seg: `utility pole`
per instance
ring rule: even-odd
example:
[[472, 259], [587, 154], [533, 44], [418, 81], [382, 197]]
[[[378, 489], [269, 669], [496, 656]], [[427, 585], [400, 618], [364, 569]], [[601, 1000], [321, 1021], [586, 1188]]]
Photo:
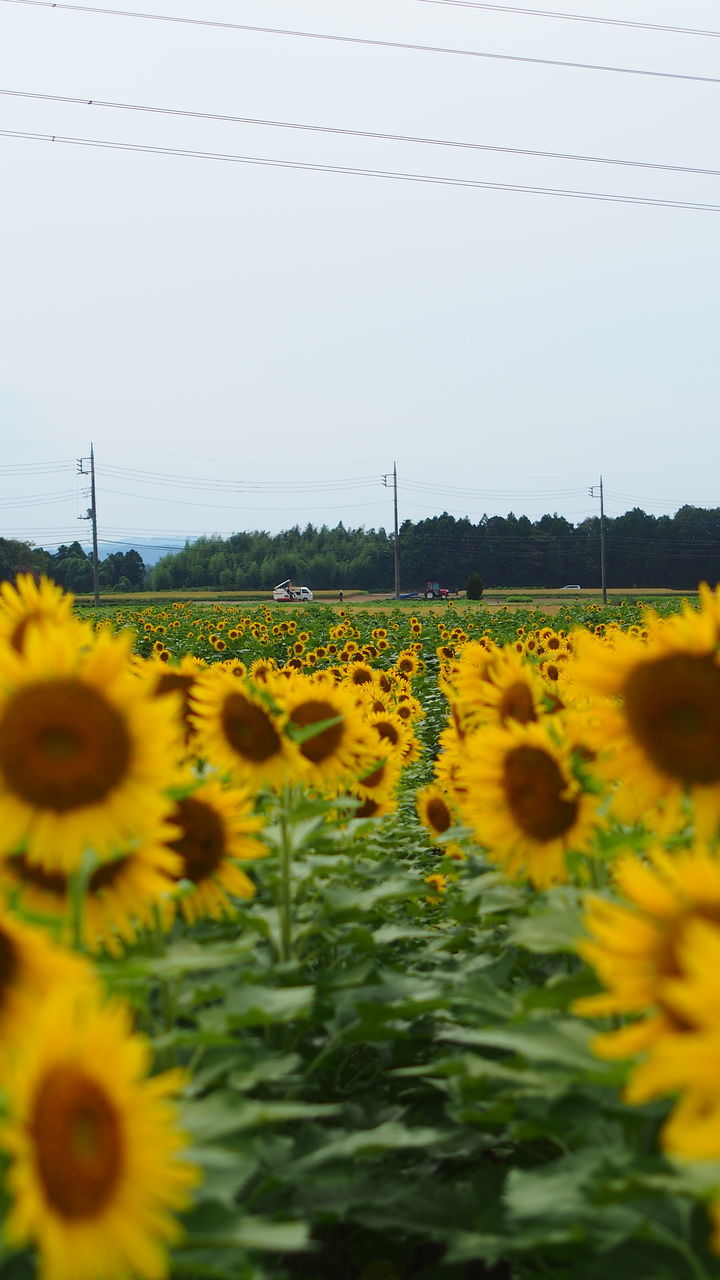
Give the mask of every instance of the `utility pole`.
[[589, 491], [591, 497], [597, 496], [595, 490], [599, 490], [600, 510], [600, 546], [602, 601], [604, 606], [607, 602], [606, 570], [605, 547], [605, 532], [604, 509], [603, 480], [601, 475], [598, 486], [590, 486]]
[[[399, 600], [400, 577], [399, 574], [399, 540], [398, 517], [397, 478], [397, 473], [396, 462], [393, 463], [392, 481], [394, 494], [394, 599]], [[390, 473], [386, 473], [381, 478], [383, 485], [388, 488]]]
[[85, 516], [79, 518], [92, 520], [93, 572], [93, 584], [94, 602], [97, 607], [99, 603], [99, 558], [98, 551], [97, 518], [95, 479], [94, 453], [92, 442], [89, 458], [82, 458], [77, 460], [77, 470], [80, 475], [90, 475], [90, 490], [91, 504]]

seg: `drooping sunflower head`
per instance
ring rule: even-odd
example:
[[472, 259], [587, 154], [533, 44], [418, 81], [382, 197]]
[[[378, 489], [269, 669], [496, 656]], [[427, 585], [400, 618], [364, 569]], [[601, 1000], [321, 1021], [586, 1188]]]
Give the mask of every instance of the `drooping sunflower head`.
[[[106, 951], [116, 956], [135, 940], [143, 929], [154, 927], [171, 893], [171, 879], [179, 874], [180, 858], [168, 846], [178, 831], [174, 825], [164, 823], [155, 832], [117, 856], [98, 865], [88, 877], [83, 900], [81, 931], [83, 945], [91, 952]], [[17, 902], [21, 908], [58, 921], [61, 940], [69, 944], [75, 939], [77, 927], [72, 892], [72, 878], [64, 869], [49, 870], [20, 853], [8, 856], [0, 862], [0, 890]]]
[[25, 852], [29, 859], [51, 869], [74, 870], [85, 848], [92, 848], [101, 860], [109, 857], [156, 825], [170, 806], [166, 791], [176, 775], [179, 742], [172, 706], [150, 696], [145, 684], [134, 676], [129, 660], [130, 637], [103, 632], [79, 643], [75, 630], [39, 625], [28, 631], [22, 655], [8, 648], [0, 654], [0, 840], [3, 853]]

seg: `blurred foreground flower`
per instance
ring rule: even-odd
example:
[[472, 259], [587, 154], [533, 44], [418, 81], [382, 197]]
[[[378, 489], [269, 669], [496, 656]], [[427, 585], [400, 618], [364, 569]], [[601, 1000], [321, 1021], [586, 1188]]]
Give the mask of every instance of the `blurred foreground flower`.
[[97, 997], [71, 987], [52, 994], [38, 1009], [31, 1031], [4, 1081], [8, 1116], [0, 1131], [0, 1142], [12, 1159], [7, 1181], [13, 1201], [6, 1223], [6, 1237], [12, 1245], [35, 1244], [40, 1254], [42, 1280], [159, 1280], [167, 1274], [167, 1246], [181, 1234], [174, 1212], [189, 1206], [191, 1188], [199, 1182], [199, 1171], [182, 1156], [186, 1141], [176, 1126], [173, 1108], [166, 1098], [183, 1082], [179, 1071], [148, 1079], [149, 1051], [143, 1039], [131, 1033], [128, 1011], [119, 1003], [101, 1005]]

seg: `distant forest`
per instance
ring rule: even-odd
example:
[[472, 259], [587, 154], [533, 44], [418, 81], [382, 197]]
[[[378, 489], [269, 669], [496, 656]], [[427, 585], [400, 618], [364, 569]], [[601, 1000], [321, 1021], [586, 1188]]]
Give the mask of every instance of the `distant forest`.
[[[394, 583], [394, 538], [384, 530], [347, 529], [342, 523], [335, 527], [297, 526], [276, 535], [258, 531], [197, 539], [146, 570], [138, 551], [116, 552], [100, 562], [100, 585], [106, 590], [205, 588], [269, 590], [284, 578], [315, 589], [392, 591]], [[526, 588], [578, 584], [586, 588], [600, 587], [600, 522], [598, 516], [574, 525], [560, 515], [545, 515], [536, 521], [512, 515], [485, 517], [476, 523], [444, 514], [417, 522], [404, 521], [399, 536], [401, 590], [412, 591], [422, 588], [427, 580], [437, 580], [452, 591], [464, 589], [470, 576], [478, 573], [485, 587]], [[605, 521], [606, 573], [608, 587], [622, 589], [646, 587], [694, 590], [700, 581], [720, 582], [720, 510], [683, 506], [672, 516], [651, 516], [637, 508]], [[81, 593], [92, 589], [92, 559], [77, 542], [50, 553], [23, 543], [0, 538], [0, 580], [13, 577], [18, 568], [44, 572], [68, 590]]]

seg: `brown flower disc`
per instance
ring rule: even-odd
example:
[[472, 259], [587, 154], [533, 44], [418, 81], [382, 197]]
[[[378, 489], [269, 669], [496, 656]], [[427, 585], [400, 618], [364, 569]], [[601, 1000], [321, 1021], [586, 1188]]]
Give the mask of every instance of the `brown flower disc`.
[[521, 745], [511, 749], [505, 757], [503, 769], [503, 784], [507, 803], [514, 821], [524, 834], [539, 842], [545, 842], [562, 837], [572, 828], [577, 816], [577, 802], [563, 797], [567, 783], [555, 759], [540, 747]]
[[15, 691], [0, 715], [0, 769], [8, 789], [24, 802], [36, 809], [49, 809], [62, 813], [101, 802], [126, 776], [132, 750], [131, 739], [123, 716], [99, 691], [72, 677], [32, 684]]
[[308, 699], [292, 709], [292, 723], [299, 728], [304, 728], [330, 720], [334, 720], [338, 722], [328, 726], [303, 742], [300, 748], [301, 754], [313, 764], [318, 765], [330, 757], [339, 747], [343, 737], [344, 729], [341, 716], [338, 720], [338, 709], [329, 702], [319, 699]]
[[280, 736], [268, 712], [239, 692], [233, 692], [225, 698], [221, 713], [221, 726], [226, 739], [231, 748], [242, 758], [255, 764], [261, 764], [278, 754], [281, 747]]
[[211, 876], [218, 869], [226, 853], [225, 830], [221, 818], [211, 806], [194, 797], [190, 796], [179, 800], [170, 820], [182, 828], [182, 835], [173, 841], [168, 842], [168, 846], [179, 854], [184, 862], [181, 876], [196, 883]]
[[640, 664], [631, 671], [623, 690], [626, 715], [631, 732], [654, 766], [667, 775], [688, 784], [706, 785], [720, 782], [720, 670], [712, 656], [679, 653]]
[[123, 1171], [124, 1162], [122, 1136], [116, 1110], [106, 1094], [97, 1083], [72, 1065], [53, 1067], [41, 1080], [35, 1096], [29, 1127], [35, 1150], [36, 1167], [48, 1202], [58, 1216], [71, 1220], [94, 1217], [101, 1213], [111, 1198]]

